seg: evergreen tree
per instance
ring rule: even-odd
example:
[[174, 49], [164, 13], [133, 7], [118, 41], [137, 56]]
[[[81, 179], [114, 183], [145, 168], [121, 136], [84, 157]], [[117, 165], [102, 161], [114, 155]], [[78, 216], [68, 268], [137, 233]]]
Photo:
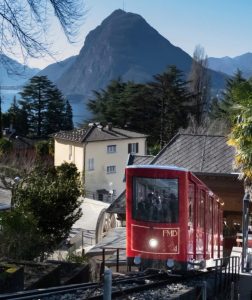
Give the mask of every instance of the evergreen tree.
[[57, 88], [54, 88], [49, 92], [48, 97], [48, 102], [47, 102], [45, 115], [44, 130], [45, 135], [51, 134], [52, 133], [57, 132], [65, 128], [65, 100], [62, 94]]
[[27, 115], [27, 121], [28, 131], [31, 136], [41, 137], [42, 136], [46, 136], [49, 134], [72, 127], [72, 116], [69, 102], [68, 105], [59, 89], [45, 76], [34, 76], [30, 81], [24, 88], [20, 94], [22, 98], [19, 102], [22, 111], [25, 111]]
[[95, 98], [89, 100], [88, 104], [88, 108], [92, 111], [95, 116], [95, 118], [102, 122], [111, 122], [116, 125], [122, 127], [124, 122], [121, 118], [120, 110], [122, 109], [120, 103], [122, 103], [124, 98], [123, 95], [127, 83], [124, 83], [119, 77], [119, 79], [111, 81], [105, 90], [98, 91], [94, 91]]
[[237, 70], [233, 77], [228, 78], [226, 82], [226, 86], [221, 98], [216, 105], [214, 113], [215, 118], [223, 118], [230, 122], [230, 116], [232, 108], [234, 104], [235, 99], [234, 94], [233, 94], [235, 90], [241, 83], [245, 83], [246, 79], [242, 77], [242, 72], [239, 70]]
[[64, 130], [72, 130], [74, 127], [73, 121], [73, 117], [72, 108], [68, 100], [66, 100], [65, 110], [64, 125]]
[[155, 119], [158, 125], [159, 135], [159, 141], [161, 148], [168, 142], [177, 131], [181, 127], [185, 127], [187, 124], [187, 116], [189, 111], [189, 107], [191, 102], [191, 95], [188, 91], [187, 82], [182, 79], [182, 73], [174, 66], [170, 66], [166, 72], [154, 76], [154, 81], [149, 83], [151, 90], [151, 96], [153, 100], [157, 104], [158, 108], [157, 117], [156, 115]]
[[120, 79], [111, 81], [105, 90], [99, 91], [94, 91], [94, 99], [89, 100], [88, 107], [92, 112], [94, 116], [94, 119], [104, 122], [112, 122], [116, 126], [123, 128], [123, 127], [145, 133], [148, 128], [152, 128], [151, 124], [153, 119], [152, 115], [156, 106], [148, 95], [148, 89], [146, 85], [140, 84], [136, 84], [133, 82], [122, 82]]
[[105, 90], [95, 91], [93, 99], [89, 100], [88, 107], [94, 115], [94, 119], [105, 122], [111, 122], [116, 126], [123, 127], [149, 135], [148, 143], [152, 146], [158, 143], [163, 145], [166, 142], [174, 135], [180, 126], [184, 127], [187, 123], [187, 116], [189, 109], [190, 95], [187, 89], [187, 83], [182, 78], [182, 73], [173, 66], [165, 72], [154, 76], [154, 81], [148, 84], [137, 84], [133, 82], [122, 82], [120, 79], [111, 81]]
[[24, 135], [24, 136], [28, 134], [28, 123], [27, 119], [28, 119], [27, 113], [25, 109], [19, 107], [15, 96], [14, 95], [13, 101], [9, 109], [3, 115], [3, 126], [7, 128], [11, 128], [15, 129], [16, 134], [19, 135]]
[[22, 98], [19, 102], [22, 108], [26, 109], [28, 116], [28, 120], [29, 132], [34, 136], [41, 137], [43, 134], [43, 128], [45, 121], [46, 114], [46, 110], [50, 97], [50, 93], [52, 93], [53, 87], [52, 82], [48, 80], [46, 76], [35, 76], [31, 78], [29, 83], [25, 86], [23, 90], [20, 94]]

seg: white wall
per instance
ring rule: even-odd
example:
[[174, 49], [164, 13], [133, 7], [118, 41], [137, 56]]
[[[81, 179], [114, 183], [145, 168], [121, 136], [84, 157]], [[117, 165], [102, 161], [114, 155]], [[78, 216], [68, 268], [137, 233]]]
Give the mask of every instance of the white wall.
[[71, 163], [71, 162], [75, 164], [82, 176], [83, 172], [84, 146], [83, 144], [73, 143], [71, 145], [71, 151], [70, 153], [70, 148], [69, 141], [57, 140], [55, 138], [55, 143], [54, 152], [55, 150], [54, 157], [54, 165], [57, 166], [61, 165], [64, 162]]
[[[125, 166], [126, 166], [128, 158], [128, 143], [139, 143], [139, 150], [137, 154], [142, 155], [146, 154], [145, 143], [145, 137], [140, 139], [132, 139], [116, 140], [96, 142], [91, 142], [87, 144], [86, 153], [86, 169], [85, 173], [86, 175], [85, 188], [86, 190], [95, 192], [97, 189], [116, 190], [116, 197], [125, 189], [125, 182], [123, 182]], [[94, 170], [89, 172], [88, 168], [88, 159], [92, 159], [90, 158], [94, 158]], [[116, 153], [107, 153], [107, 145], [116, 145]], [[116, 173], [107, 174], [107, 166], [112, 166], [116, 166]]]
[[[84, 155], [86, 153], [85, 162], [85, 190], [89, 193], [96, 193], [97, 189], [115, 190], [118, 197], [125, 188], [125, 182], [123, 182], [124, 176], [124, 172], [128, 159], [128, 143], [139, 143], [138, 154], [141, 155], [146, 155], [146, 138], [136, 138], [134, 139], [127, 139], [104, 141], [100, 141], [90, 142], [86, 144], [86, 151], [85, 153], [85, 145], [71, 142], [72, 144], [71, 152], [70, 153], [69, 141], [59, 140], [55, 139], [55, 158], [54, 162], [56, 167], [64, 162], [74, 162], [82, 176], [83, 173], [84, 163]], [[116, 145], [116, 153], [107, 153], [107, 145]], [[116, 166], [116, 173], [107, 174], [107, 166]], [[88, 160], [94, 158], [94, 170], [88, 170]]]

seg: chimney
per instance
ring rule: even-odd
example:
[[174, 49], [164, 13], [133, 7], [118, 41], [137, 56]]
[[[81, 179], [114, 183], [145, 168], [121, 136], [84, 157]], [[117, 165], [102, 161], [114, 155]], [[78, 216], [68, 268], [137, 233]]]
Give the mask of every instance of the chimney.
[[107, 124], [107, 129], [111, 131], [112, 129], [112, 123], [110, 122], [108, 123]]

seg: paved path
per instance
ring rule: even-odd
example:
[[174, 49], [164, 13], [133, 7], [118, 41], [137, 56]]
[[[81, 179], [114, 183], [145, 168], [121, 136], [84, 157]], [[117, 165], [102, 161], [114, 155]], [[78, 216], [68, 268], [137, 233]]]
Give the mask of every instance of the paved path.
[[[101, 211], [106, 208], [111, 204], [103, 202], [87, 198], [83, 198], [83, 202], [81, 206], [82, 212], [83, 214], [81, 218], [74, 224], [72, 228], [69, 236], [69, 240], [70, 244], [74, 245], [73, 248], [77, 251], [75, 252], [81, 253], [83, 247], [86, 253], [89, 249], [95, 245], [95, 241], [96, 239], [95, 234], [97, 222], [99, 216]], [[68, 254], [68, 250], [60, 249], [53, 254], [49, 259], [60, 259], [64, 258]]]
[[0, 189], [0, 210], [2, 209], [6, 209], [6, 207], [9, 207], [11, 202], [11, 192], [10, 190]]

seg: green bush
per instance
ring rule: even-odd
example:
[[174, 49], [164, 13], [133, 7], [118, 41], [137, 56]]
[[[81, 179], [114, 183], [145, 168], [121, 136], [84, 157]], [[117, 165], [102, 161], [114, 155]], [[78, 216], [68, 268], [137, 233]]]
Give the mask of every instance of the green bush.
[[0, 155], [1, 155], [11, 152], [13, 147], [12, 143], [9, 140], [2, 138], [0, 140]]
[[41, 157], [49, 155], [50, 152], [49, 151], [50, 146], [49, 145], [49, 141], [40, 141], [35, 144], [36, 154], [39, 157]]

